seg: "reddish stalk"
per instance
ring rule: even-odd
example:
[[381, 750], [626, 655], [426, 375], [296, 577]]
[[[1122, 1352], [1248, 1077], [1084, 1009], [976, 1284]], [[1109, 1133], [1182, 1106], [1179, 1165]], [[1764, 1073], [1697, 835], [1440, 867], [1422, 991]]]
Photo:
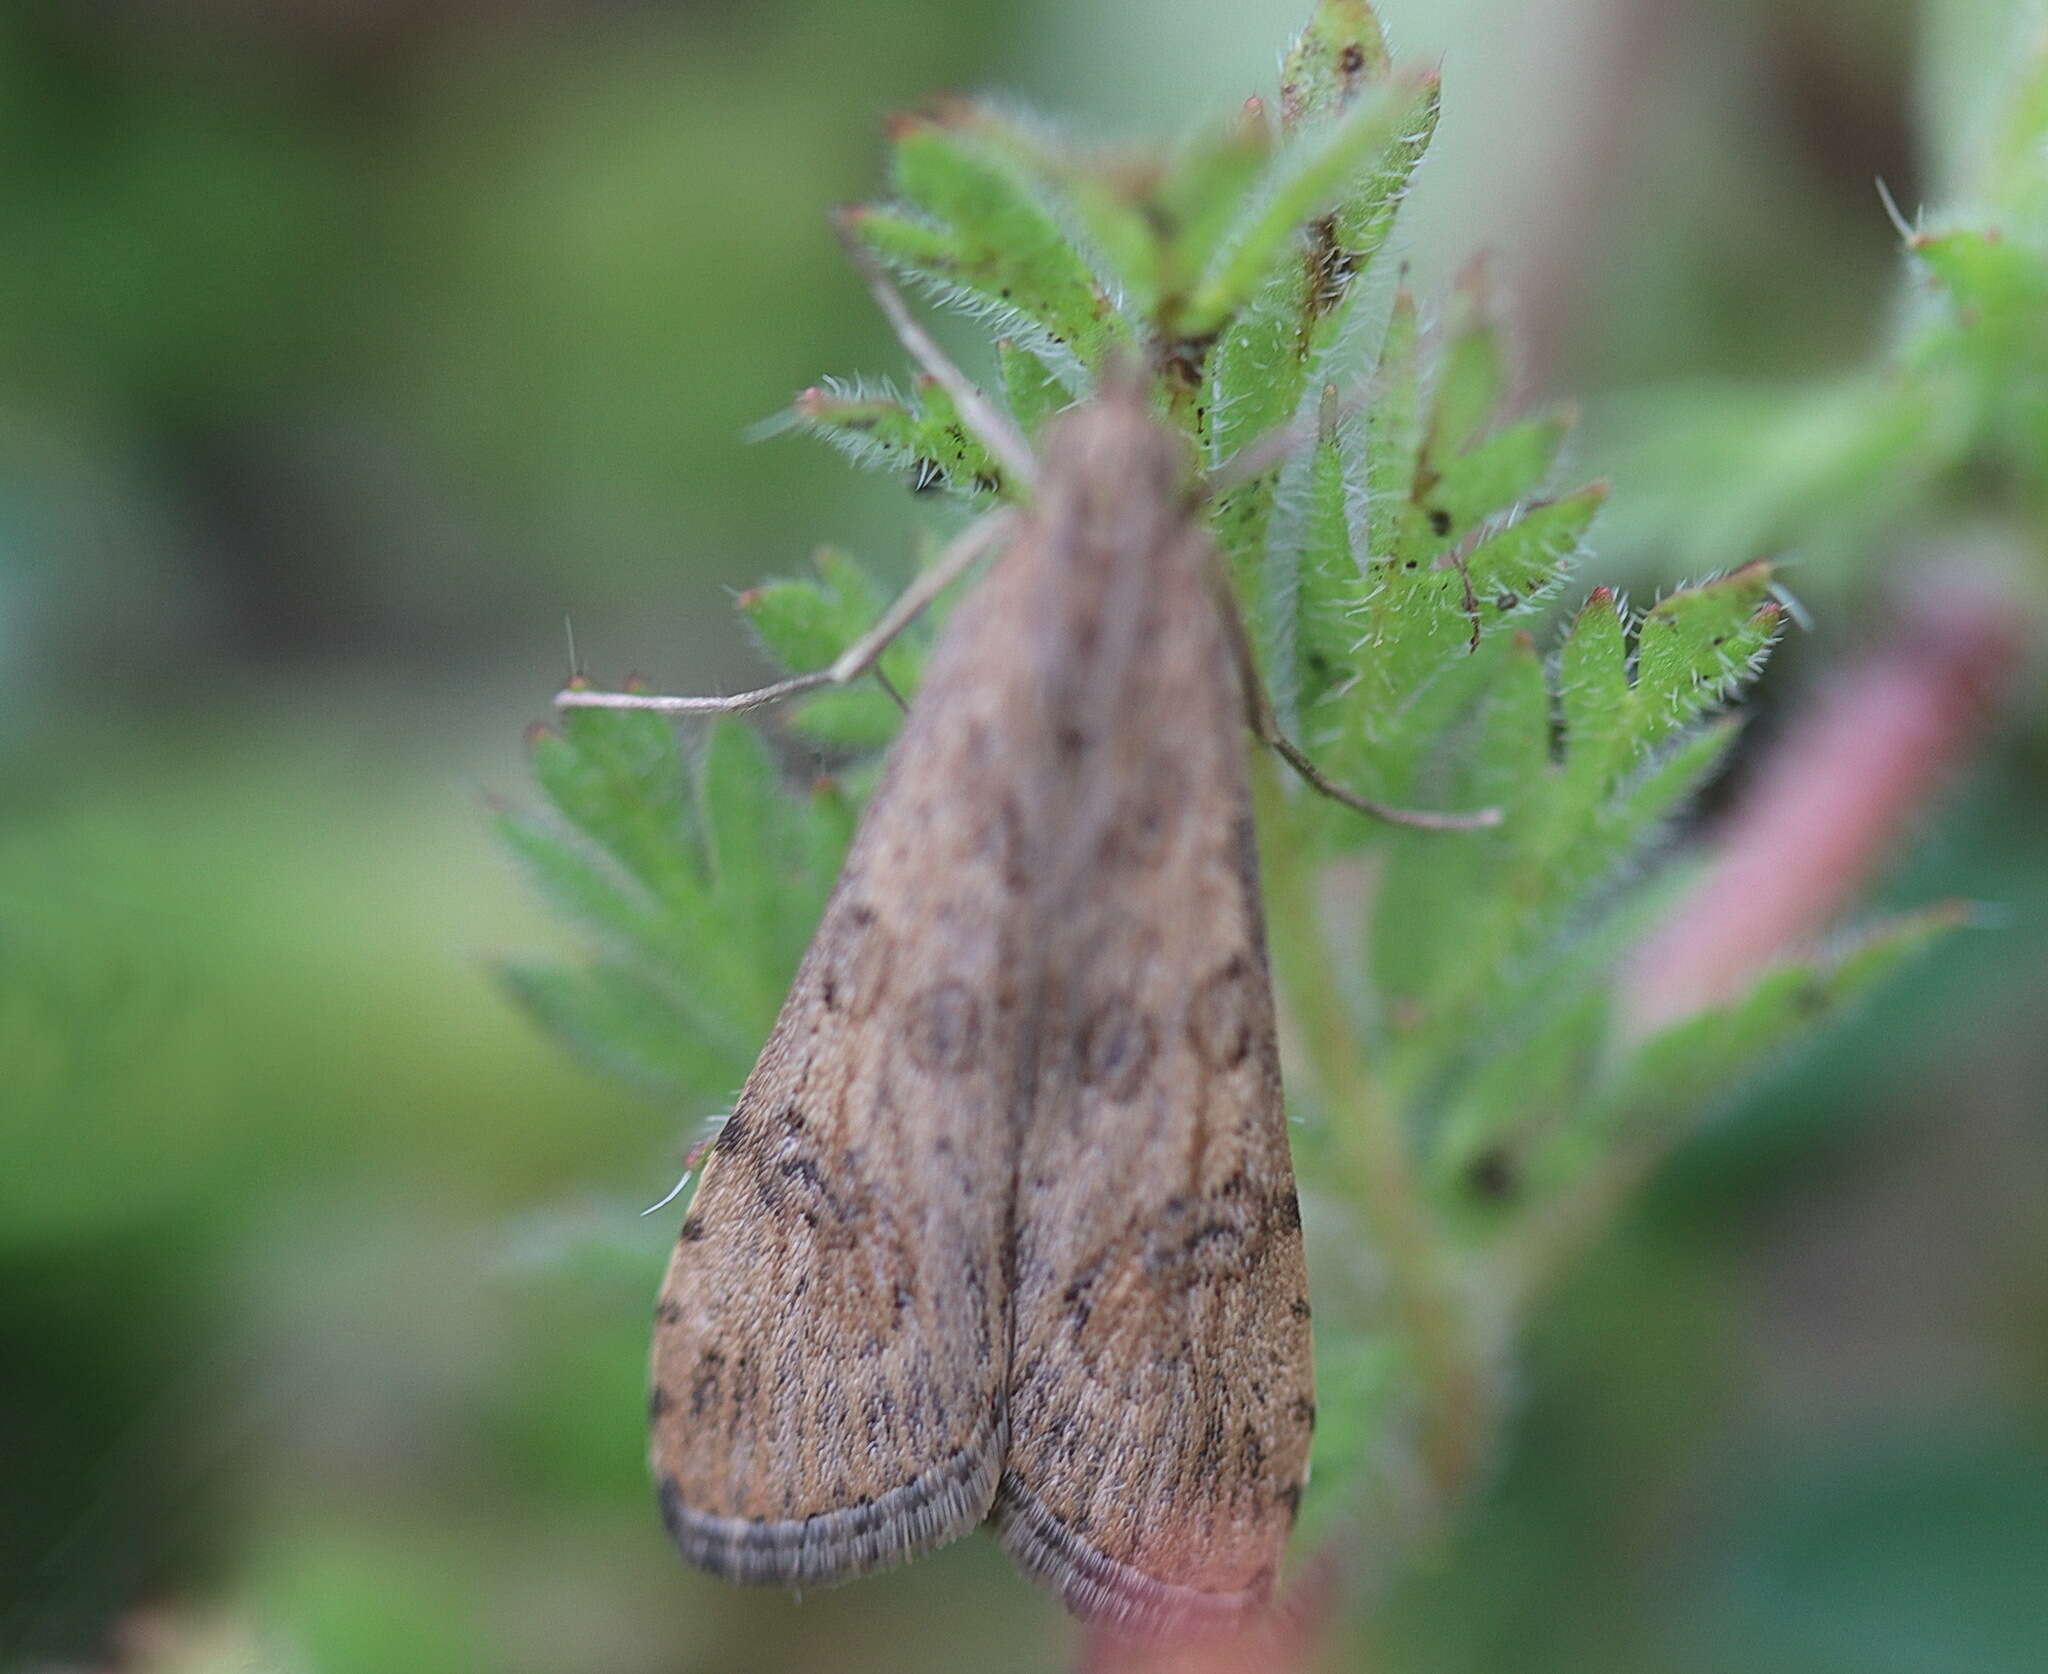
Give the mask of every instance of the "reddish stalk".
[[1714, 858], [1692, 891], [1635, 951], [1620, 987], [1623, 1032], [1636, 1039], [1708, 1006], [1736, 998], [1763, 967], [1794, 952], [1831, 928], [1888, 860], [1924, 809], [1974, 753], [2024, 641], [2024, 623], [2008, 596], [1967, 579], [1925, 585], [1902, 613], [1904, 625], [1891, 643], [1828, 683], [1792, 725], [1716, 838]]

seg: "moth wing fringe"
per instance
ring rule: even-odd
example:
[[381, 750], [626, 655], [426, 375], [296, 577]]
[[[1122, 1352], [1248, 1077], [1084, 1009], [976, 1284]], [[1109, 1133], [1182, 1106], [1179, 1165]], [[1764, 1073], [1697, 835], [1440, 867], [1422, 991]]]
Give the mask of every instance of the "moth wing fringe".
[[829, 1585], [882, 1569], [928, 1552], [968, 1532], [986, 1518], [996, 1489], [1006, 1438], [1000, 1425], [990, 1422], [974, 1442], [917, 1477], [866, 1502], [794, 1519], [776, 1521], [714, 1515], [684, 1505], [672, 1479], [663, 1479], [658, 1487], [663, 1521], [685, 1560], [728, 1582], [789, 1587]]
[[1028, 1575], [1050, 1588], [1077, 1618], [1144, 1637], [1164, 1640], [1237, 1625], [1263, 1607], [1270, 1594], [1270, 1575], [1255, 1587], [1229, 1592], [1215, 1592], [1168, 1582], [1106, 1555], [1057, 1517], [1012, 1473], [1005, 1473], [992, 1520], [995, 1534], [1015, 1563]]

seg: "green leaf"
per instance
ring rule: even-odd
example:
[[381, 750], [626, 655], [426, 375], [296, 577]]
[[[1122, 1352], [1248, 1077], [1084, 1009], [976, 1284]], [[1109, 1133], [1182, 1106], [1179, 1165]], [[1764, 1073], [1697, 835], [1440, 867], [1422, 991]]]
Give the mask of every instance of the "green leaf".
[[1628, 667], [1629, 646], [1626, 608], [1611, 588], [1594, 588], [1570, 627], [1559, 657], [1558, 691], [1565, 738], [1565, 799], [1581, 814], [1587, 812], [1631, 755], [1631, 697]]
[[1691, 800], [1719, 768], [1741, 730], [1738, 719], [1724, 717], [1679, 738], [1653, 760], [1646, 769], [1630, 778], [1598, 815], [1594, 826], [1602, 841], [1598, 851], [1588, 844], [1586, 854], [1620, 854], [1649, 838]]
[[[755, 997], [765, 1016], [770, 1016], [805, 941], [821, 913], [829, 879], [819, 880], [812, 871], [817, 852], [803, 835], [804, 811], [789, 795], [762, 738], [751, 728], [730, 720], [711, 727], [701, 767], [701, 795], [709, 845], [713, 886], [726, 927], [736, 946], [750, 950], [750, 967], [767, 973], [756, 978]], [[782, 950], [782, 960], [763, 960], [763, 950]]]
[[1431, 1138], [1427, 1163], [1431, 1189], [1445, 1209], [1475, 1227], [1489, 1227], [1520, 1204], [1522, 1181], [1521, 1141], [1528, 1134], [1545, 1132], [1569, 1118], [1596, 1063], [1607, 1030], [1610, 999], [1604, 986], [1590, 985], [1578, 990], [1517, 1041], [1490, 1040], [1476, 1059], [1474, 1070], [1442, 1113]]
[[1965, 908], [1947, 904], [1895, 919], [1867, 931], [1830, 958], [1782, 963], [1761, 974], [1740, 999], [1704, 1010], [1669, 1026], [1644, 1041], [1610, 1074], [1605, 1084], [1541, 1150], [1533, 1177], [1546, 1188], [1567, 1179], [1613, 1145], [1621, 1134], [1650, 1124], [1667, 1128], [1721, 1096], [1765, 1058], [1830, 1021], [1897, 966], [1968, 921]]
[[1317, 1416], [1311, 1447], [1311, 1466], [1296, 1529], [1307, 1550], [1316, 1550], [1343, 1529], [1346, 1516], [1356, 1513], [1376, 1471], [1386, 1468], [1386, 1437], [1408, 1384], [1407, 1354], [1396, 1335], [1382, 1330], [1327, 1332], [1318, 1325], [1314, 1354], [1317, 1374]]
[[1205, 131], [1184, 143], [1169, 161], [1150, 198], [1151, 223], [1163, 229], [1157, 289], [1162, 333], [1170, 339], [1183, 335], [1182, 311], [1187, 293], [1211, 261], [1273, 154], [1273, 134], [1262, 110], [1250, 106], [1233, 123]]
[[[1314, 706], [1335, 686], [1351, 677], [1354, 647], [1366, 605], [1366, 581], [1352, 546], [1353, 480], [1335, 412], [1334, 388], [1325, 391], [1324, 433], [1315, 445], [1306, 484], [1307, 510], [1300, 540], [1296, 583], [1295, 684], [1300, 710]], [[1282, 716], [1292, 718], [1288, 707], [1282, 706]]]
[[999, 370], [1007, 405], [1020, 430], [1029, 438], [1036, 438], [1048, 419], [1068, 404], [1070, 394], [1049, 368], [1033, 354], [1006, 338], [997, 342]]
[[692, 1020], [662, 988], [636, 967], [600, 960], [580, 969], [520, 964], [501, 966], [500, 976], [517, 1001], [545, 1027], [563, 1038], [598, 1067], [672, 1101], [702, 1096], [707, 1088], [736, 1083], [747, 1072], [747, 1056], [708, 1050]]
[[1419, 696], [1452, 675], [1460, 650], [1472, 650], [1557, 586], [1605, 494], [1598, 485], [1532, 511], [1476, 546], [1460, 561], [1451, 553], [1425, 558], [1410, 543], [1405, 556], [1368, 566], [1371, 595], [1364, 622], [1362, 675], [1353, 692], [1356, 712], [1349, 730], [1384, 747], [1398, 729], [1416, 735], [1450, 719], [1441, 709], [1430, 710], [1427, 723], [1408, 712]]
[[1505, 398], [1509, 383], [1508, 353], [1494, 312], [1484, 267], [1476, 264], [1459, 281], [1456, 310], [1446, 336], [1432, 398], [1424, 458], [1437, 465], [1462, 453], [1476, 441]]
[[791, 407], [786, 424], [826, 441], [862, 467], [898, 472], [914, 492], [925, 493], [946, 489], [970, 499], [985, 499], [1004, 490], [1003, 473], [991, 454], [966, 426], [949, 395], [929, 378], [919, 378], [914, 408], [894, 397], [828, 386], [805, 390]]
[[[997, 311], [1035, 322], [1054, 343], [1069, 346], [1085, 367], [1098, 367], [1107, 348], [1124, 336], [1108, 296], [1029, 177], [1024, 160], [1003, 146], [1000, 127], [980, 121], [972, 106], [955, 106], [945, 122], [902, 118], [893, 125], [892, 174], [905, 199], [950, 234], [951, 248], [941, 261], [921, 260], [919, 270], [961, 289]], [[856, 212], [851, 223], [858, 236], [867, 237], [867, 213]]]
[[1572, 421], [1566, 415], [1550, 415], [1511, 425], [1438, 466], [1434, 481], [1420, 493], [1422, 513], [1439, 537], [1454, 540], [1484, 519], [1522, 501], [1538, 489], [1550, 473]]
[[[737, 601], [771, 656], [794, 673], [825, 669], [872, 630], [887, 604], [880, 584], [857, 561], [834, 548], [821, 548], [813, 555], [820, 581], [789, 580], [767, 583], [744, 592]], [[875, 749], [893, 737], [901, 715], [894, 700], [871, 679], [847, 688], [829, 689], [798, 700], [791, 712], [794, 727], [820, 744], [851, 750]], [[878, 662], [883, 674], [906, 698], [916, 690], [923, 635], [908, 629], [884, 652]]]
[[558, 732], [542, 730], [531, 738], [530, 756], [537, 779], [560, 813], [656, 895], [666, 895], [693, 887], [696, 881], [697, 833], [674, 733], [667, 721], [644, 712], [572, 708], [562, 713]]
[[1330, 210], [1353, 184], [1381, 166], [1383, 157], [1416, 123], [1434, 88], [1433, 79], [1394, 80], [1353, 104], [1331, 123], [1306, 131], [1279, 154], [1260, 192], [1250, 201], [1195, 288], [1188, 305], [1183, 329], [1192, 336], [1220, 329], [1287, 263], [1302, 269], [1301, 228]]
[[1283, 116], [1290, 125], [1343, 110], [1363, 91], [1387, 74], [1391, 63], [1384, 35], [1373, 9], [1365, 0], [1319, 0], [1313, 15], [1283, 60], [1281, 91]]
[[824, 669], [871, 628], [886, 604], [881, 589], [858, 563], [836, 548], [819, 548], [812, 557], [821, 579], [768, 582], [747, 590], [736, 601], [768, 653], [786, 669], [797, 673]]
[[1326, 221], [1318, 225], [1317, 265], [1312, 300], [1315, 316], [1313, 343], [1317, 353], [1341, 352], [1365, 288], [1357, 282], [1382, 252], [1415, 173], [1434, 136], [1440, 115], [1440, 89], [1433, 79], [1425, 79], [1418, 100], [1411, 105], [1392, 143], [1343, 195]]
[[[1506, 809], [1509, 823], [1517, 827], [1538, 823], [1551, 763], [1551, 692], [1533, 637], [1519, 632], [1511, 636], [1473, 724], [1468, 760], [1461, 783], [1461, 801]], [[1519, 829], [1505, 832], [1504, 841], [1519, 848], [1522, 838]]]
[[1998, 227], [1965, 227], [1917, 236], [1911, 247], [1979, 337], [2001, 346], [2037, 346], [2042, 309], [2048, 305], [2048, 266], [2040, 251], [2005, 235]]
[[1391, 559], [1401, 551], [1404, 521], [1412, 515], [1411, 494], [1421, 450], [1422, 426], [1419, 380], [1419, 326], [1413, 298], [1404, 290], [1397, 295], [1380, 358], [1375, 396], [1366, 419], [1367, 559]]
[[1642, 738], [1651, 743], [1690, 723], [1734, 694], [1756, 671], [1783, 626], [1784, 608], [1771, 596], [1772, 574], [1769, 564], [1758, 561], [1663, 599], [1645, 615], [1638, 634], [1636, 701], [1643, 717]]
[[608, 951], [643, 960], [660, 962], [674, 952], [660, 933], [660, 908], [653, 898], [586, 845], [565, 836], [530, 815], [502, 809], [494, 815], [493, 826], [540, 896], [551, 908]]
[[1465, 571], [1478, 602], [1486, 630], [1553, 590], [1565, 577], [1608, 493], [1604, 484], [1596, 484], [1553, 502], [1535, 507], [1503, 529], [1478, 543], [1465, 557]]
[[2030, 52], [2018, 67], [2007, 97], [2006, 109], [1988, 150], [1981, 189], [1983, 200], [2017, 220], [2016, 233], [2039, 248], [2048, 243], [2048, 32], [2037, 32]]

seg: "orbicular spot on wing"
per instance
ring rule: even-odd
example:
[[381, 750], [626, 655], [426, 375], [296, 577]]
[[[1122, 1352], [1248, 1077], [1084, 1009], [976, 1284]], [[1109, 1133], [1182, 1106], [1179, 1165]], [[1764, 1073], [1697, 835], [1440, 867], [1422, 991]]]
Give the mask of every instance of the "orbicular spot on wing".
[[1269, 1013], [1263, 990], [1263, 972], [1247, 953], [1238, 952], [1202, 980], [1189, 1003], [1186, 1028], [1190, 1043], [1204, 1064], [1213, 1070], [1228, 1071], [1243, 1063], [1252, 1051], [1256, 1034], [1265, 1029]]
[[1080, 1081], [1114, 1102], [1127, 1102], [1144, 1086], [1156, 1054], [1156, 1031], [1150, 1018], [1124, 995], [1113, 995], [1098, 1004], [1083, 1025], [1078, 1045]]
[[873, 1014], [888, 986], [893, 953], [893, 939], [870, 905], [854, 901], [836, 912], [826, 934], [819, 985], [819, 996], [826, 1009], [857, 1023]]
[[914, 1064], [933, 1076], [960, 1075], [975, 1066], [981, 1041], [980, 1007], [973, 993], [958, 980], [946, 980], [924, 988], [911, 999], [905, 1010], [904, 1046]]
[[1004, 793], [988, 806], [975, 837], [977, 853], [997, 870], [1005, 889], [1014, 894], [1022, 894], [1028, 889], [1031, 879], [1031, 863], [1024, 823], [1017, 799], [1011, 793]]

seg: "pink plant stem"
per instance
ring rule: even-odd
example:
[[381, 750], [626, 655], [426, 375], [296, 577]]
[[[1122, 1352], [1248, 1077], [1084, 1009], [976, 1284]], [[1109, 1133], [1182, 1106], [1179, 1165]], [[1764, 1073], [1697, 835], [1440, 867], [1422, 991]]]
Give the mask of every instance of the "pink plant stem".
[[1905, 611], [1897, 639], [1832, 681], [1792, 724], [1719, 834], [1713, 859], [1693, 890], [1637, 949], [1621, 988], [1623, 1033], [1636, 1039], [1703, 1008], [1734, 999], [1762, 969], [1828, 931], [1883, 866], [1915, 819], [1973, 752], [2024, 640], [2021, 613], [2002, 590], [1945, 577], [1924, 585]]
[[1147, 1643], [1102, 1627], [1089, 1630], [1078, 1665], [1079, 1674], [1304, 1674], [1312, 1665], [1337, 1603], [1339, 1565], [1327, 1549], [1299, 1565], [1295, 1578], [1266, 1614], [1237, 1629], [1210, 1637], [1165, 1643]]

